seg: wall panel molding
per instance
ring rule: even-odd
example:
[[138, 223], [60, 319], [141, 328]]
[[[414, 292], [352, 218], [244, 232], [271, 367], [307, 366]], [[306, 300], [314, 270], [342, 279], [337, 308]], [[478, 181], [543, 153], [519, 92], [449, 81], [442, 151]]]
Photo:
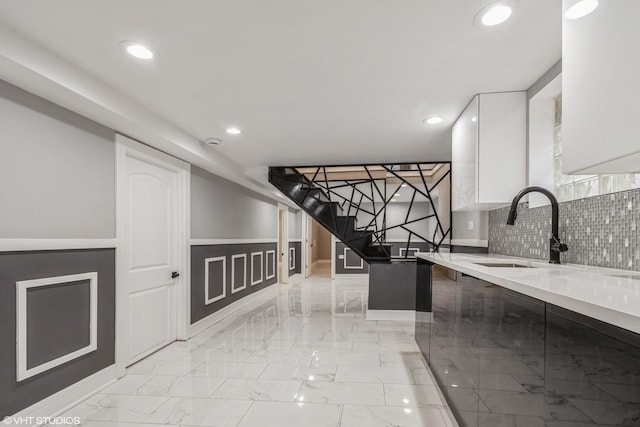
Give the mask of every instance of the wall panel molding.
[[[263, 282], [264, 278], [264, 256], [263, 252], [252, 252], [250, 256], [251, 258], [251, 286], [254, 286]], [[254, 271], [256, 271], [254, 261], [257, 256], [260, 258], [259, 267], [260, 274], [259, 279], [254, 279]]]
[[[47, 371], [70, 361], [97, 350], [98, 294], [98, 276], [96, 272], [18, 281], [16, 284], [16, 327], [17, 337], [16, 348], [17, 364], [16, 369], [18, 382]], [[44, 363], [29, 368], [27, 357], [28, 351], [27, 320], [28, 316], [27, 309], [28, 290], [36, 288], [82, 281], [89, 281], [90, 293], [89, 343], [88, 345]]]
[[190, 239], [190, 245], [193, 246], [223, 245], [230, 244], [249, 244], [272, 243], [276, 243], [278, 242], [277, 238], [257, 238], [255, 239]]
[[[192, 325], [237, 301], [246, 298], [254, 293], [272, 285], [276, 282], [275, 276], [276, 268], [274, 261], [277, 250], [277, 242], [271, 243], [233, 244], [207, 245], [195, 245], [190, 247], [191, 257], [191, 293], [190, 297], [191, 317], [190, 321]], [[219, 259], [226, 258], [226, 265], [225, 296], [206, 305], [205, 301], [223, 293], [219, 282], [222, 278], [222, 261], [218, 261], [206, 268], [206, 260], [213, 258]], [[209, 296], [205, 295], [206, 282], [209, 286]], [[207, 270], [210, 277], [204, 277]]]
[[[269, 280], [275, 278], [276, 274], [276, 251], [274, 250], [267, 250], [266, 253], [266, 280]], [[270, 263], [269, 260], [269, 255], [272, 255], [272, 260]], [[269, 272], [269, 266], [271, 266], [271, 275]]]
[[43, 250], [64, 250], [117, 248], [117, 240], [114, 238], [107, 238], [105, 239], [0, 239], [0, 252], [38, 251]]
[[348, 265], [347, 262], [347, 251], [351, 251], [351, 249], [345, 246], [343, 250], [343, 268], [346, 270], [353, 269], [362, 270], [364, 267], [364, 262], [362, 258], [359, 259], [360, 262], [359, 265]]
[[[246, 252], [242, 254], [238, 254], [232, 255], [231, 264], [231, 292], [235, 293], [240, 291], [246, 289], [247, 285], [247, 257]], [[243, 267], [242, 286], [236, 287], [235, 279], [236, 275], [235, 260], [237, 259], [243, 259]]]
[[[226, 259], [225, 255], [220, 257], [205, 258], [205, 278], [204, 282], [205, 290], [205, 305], [207, 305], [222, 299], [226, 297]], [[222, 293], [215, 296], [211, 296], [209, 291], [210, 287], [209, 265], [216, 262], [222, 262], [222, 269], [223, 273], [222, 284]]]
[[296, 254], [295, 247], [290, 247], [289, 250], [289, 270], [294, 270], [296, 267]]

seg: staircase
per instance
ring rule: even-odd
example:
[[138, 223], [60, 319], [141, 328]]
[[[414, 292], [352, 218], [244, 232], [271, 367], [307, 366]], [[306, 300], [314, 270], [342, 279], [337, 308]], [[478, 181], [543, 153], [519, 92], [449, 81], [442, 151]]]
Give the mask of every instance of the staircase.
[[384, 243], [383, 239], [380, 239], [374, 230], [366, 229], [358, 229], [355, 215], [344, 215], [341, 203], [331, 200], [331, 196], [321, 187], [313, 184], [305, 175], [297, 172], [295, 168], [281, 167], [271, 167], [269, 171], [269, 182], [287, 196], [308, 214], [368, 263], [389, 263], [391, 259], [391, 245]]

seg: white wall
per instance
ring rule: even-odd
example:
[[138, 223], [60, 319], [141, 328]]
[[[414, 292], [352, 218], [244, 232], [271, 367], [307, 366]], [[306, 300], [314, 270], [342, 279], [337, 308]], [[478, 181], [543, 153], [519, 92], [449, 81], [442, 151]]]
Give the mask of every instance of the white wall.
[[302, 219], [303, 215], [301, 210], [295, 210], [290, 207], [289, 210], [289, 236], [288, 234], [289, 239], [302, 239]]
[[[411, 203], [394, 203], [387, 204], [386, 221], [387, 227], [397, 225], [405, 222], [406, 215]], [[437, 223], [435, 217], [430, 219], [416, 222], [406, 226], [408, 229], [418, 233], [426, 238], [431, 239]], [[433, 213], [430, 202], [414, 202], [408, 221], [423, 217]], [[387, 231], [387, 240], [406, 240], [408, 236], [409, 232], [399, 227]], [[364, 212], [360, 211], [357, 217], [357, 227], [365, 227], [372, 220], [372, 216]], [[362, 208], [372, 212], [374, 207], [369, 203], [363, 203]], [[377, 217], [378, 228], [382, 228], [382, 223], [383, 213]], [[413, 235], [412, 240], [419, 240]], [[378, 210], [381, 207], [376, 204]], [[437, 200], [434, 201], [437, 207]]]
[[2, 203], [0, 218], [0, 238], [115, 238], [115, 133], [103, 126], [0, 80], [0, 158], [2, 162], [0, 169], [0, 199]]
[[[452, 213], [453, 227], [452, 239], [479, 240], [488, 240], [489, 211], [457, 211]], [[473, 222], [473, 230], [469, 230], [469, 222]]]
[[276, 203], [257, 193], [251, 191], [237, 184], [214, 175], [200, 168], [191, 167], [191, 239], [241, 239], [262, 238], [277, 239], [278, 209]]

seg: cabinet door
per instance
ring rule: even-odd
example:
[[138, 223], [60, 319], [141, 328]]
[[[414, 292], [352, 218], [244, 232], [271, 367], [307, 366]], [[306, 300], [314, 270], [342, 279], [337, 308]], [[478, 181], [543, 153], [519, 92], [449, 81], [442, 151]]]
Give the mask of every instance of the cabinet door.
[[[640, 26], [637, 21], [640, 16], [640, 0], [616, 0], [612, 1], [602, 1], [594, 12], [580, 19], [563, 21], [563, 44], [562, 48], [563, 64], [562, 80], [563, 94], [563, 173], [600, 173], [637, 172], [640, 159], [640, 146], [636, 124], [640, 115], [640, 104], [638, 100], [640, 93], [640, 51], [638, 44], [640, 37]], [[563, 4], [565, 11], [573, 2], [564, 0]]]
[[459, 118], [453, 126], [452, 131], [452, 210], [459, 210], [473, 206], [477, 201], [477, 188], [476, 184], [477, 164], [478, 128], [478, 96], [475, 96]]
[[480, 94], [478, 107], [479, 113], [478, 149], [477, 194], [478, 203], [489, 205], [496, 204], [497, 206], [511, 202], [512, 198], [526, 185], [526, 92], [518, 92]]

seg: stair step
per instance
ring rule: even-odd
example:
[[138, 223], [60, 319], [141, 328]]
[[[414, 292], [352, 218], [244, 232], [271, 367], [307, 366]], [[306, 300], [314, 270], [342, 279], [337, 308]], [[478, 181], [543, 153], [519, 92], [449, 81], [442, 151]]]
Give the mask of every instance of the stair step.
[[311, 183], [305, 175], [297, 173], [293, 168], [281, 167], [277, 168], [270, 168], [269, 181], [305, 211], [353, 250], [367, 262], [384, 263], [390, 262], [391, 245], [372, 244], [375, 231], [357, 228], [357, 221], [354, 215], [343, 216], [341, 204], [337, 202], [331, 202], [324, 189]]
[[364, 252], [367, 256], [373, 258], [382, 257], [388, 259], [390, 256], [392, 245], [386, 244], [381, 245], [379, 244], [372, 244], [365, 248]]

